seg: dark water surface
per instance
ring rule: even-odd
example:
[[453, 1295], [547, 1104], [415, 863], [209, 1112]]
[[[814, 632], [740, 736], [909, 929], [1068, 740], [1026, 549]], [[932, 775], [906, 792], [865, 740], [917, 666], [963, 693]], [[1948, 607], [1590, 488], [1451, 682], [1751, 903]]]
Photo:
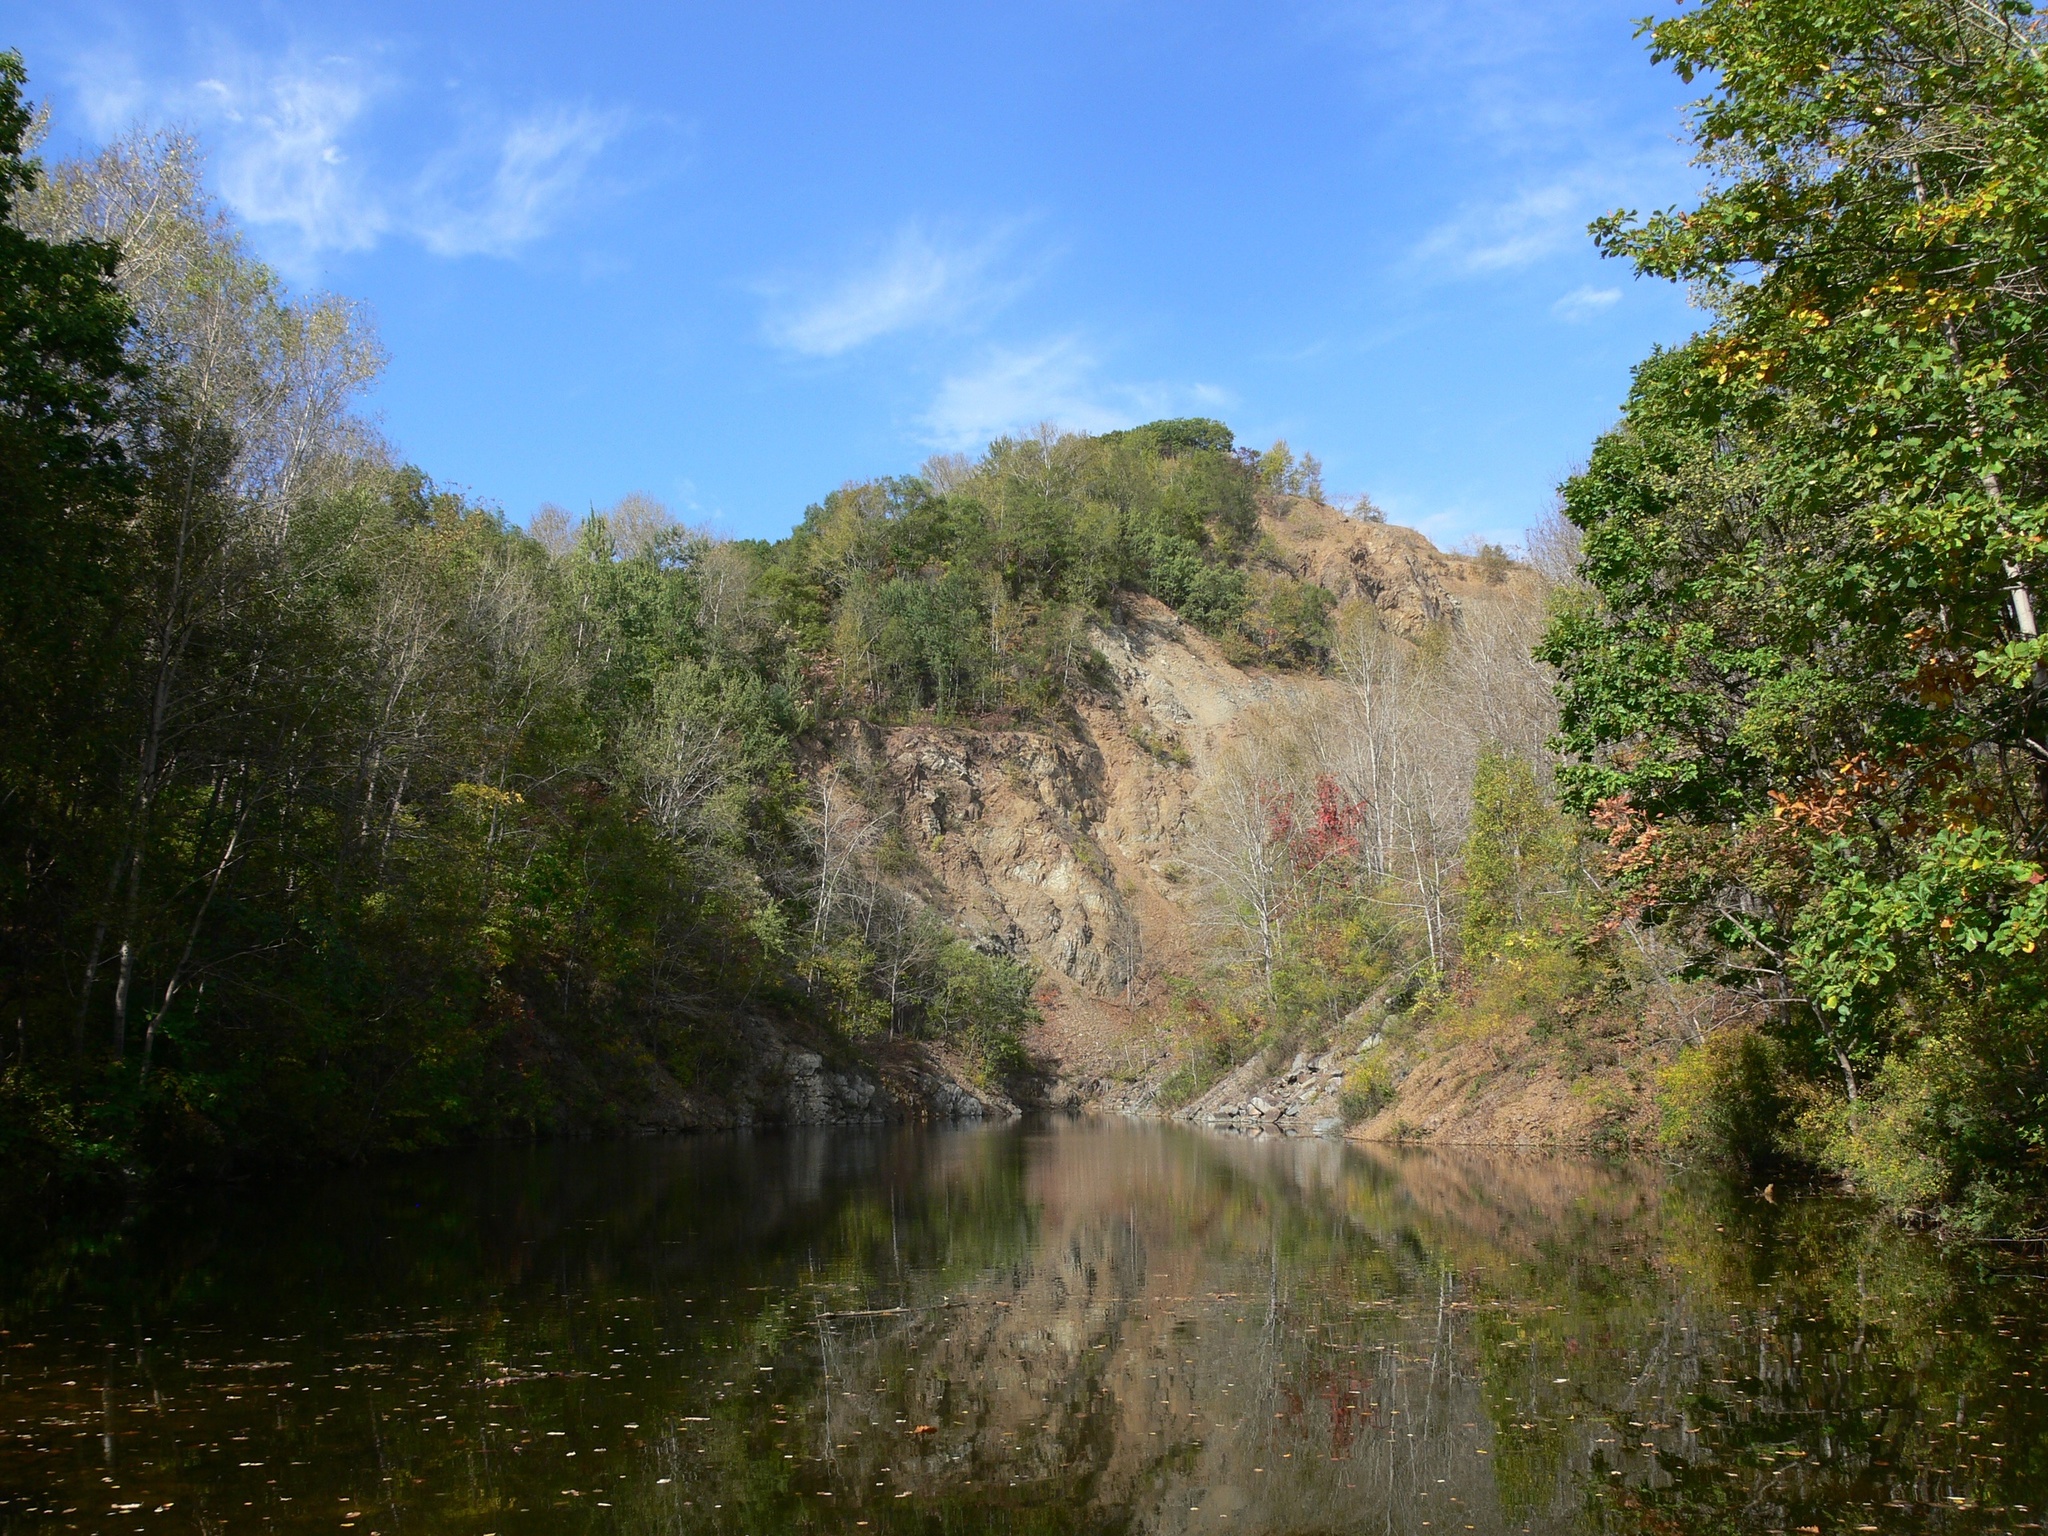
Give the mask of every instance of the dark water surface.
[[1652, 1168], [1561, 1160], [1376, 1154], [1328, 1143], [1254, 1143], [1165, 1128], [1082, 1123], [1039, 1129], [807, 1134], [499, 1150], [411, 1162], [291, 1191], [223, 1196], [201, 1213], [163, 1214], [93, 1248], [46, 1246], [0, 1273], [0, 1533], [198, 1536], [756, 1532], [1551, 1532], [2040, 1530], [2048, 1492], [2048, 1292], [2040, 1260], [1932, 1241], [1833, 1200], [1760, 1201], [1671, 1185]]

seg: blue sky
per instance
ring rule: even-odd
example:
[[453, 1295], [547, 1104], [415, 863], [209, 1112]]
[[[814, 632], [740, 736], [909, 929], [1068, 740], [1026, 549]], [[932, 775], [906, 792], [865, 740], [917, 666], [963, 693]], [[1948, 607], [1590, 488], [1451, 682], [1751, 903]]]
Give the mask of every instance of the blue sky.
[[212, 185], [295, 286], [333, 288], [370, 304], [393, 360], [370, 405], [405, 456], [523, 519], [545, 500], [580, 510], [641, 489], [693, 520], [737, 534], [780, 534], [825, 490], [1047, 420], [1094, 431], [1165, 415], [1218, 415], [1259, 446], [1279, 436], [1322, 457], [1332, 492], [1363, 493], [1444, 543], [1520, 534], [1617, 409], [1636, 359], [1695, 328], [1682, 294], [1594, 256], [1583, 227], [1599, 211], [1684, 201], [1699, 181], [1682, 140], [1688, 89], [1649, 62], [1632, 24], [1646, 0], [1329, 3], [849, 4], [199, 4], [0, 1], [0, 44], [22, 48], [60, 156], [141, 123], [182, 122], [208, 146]]

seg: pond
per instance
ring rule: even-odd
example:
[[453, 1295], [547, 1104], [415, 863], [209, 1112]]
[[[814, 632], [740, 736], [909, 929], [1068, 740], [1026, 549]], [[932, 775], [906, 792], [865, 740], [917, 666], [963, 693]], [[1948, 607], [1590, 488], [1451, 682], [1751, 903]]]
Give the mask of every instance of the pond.
[[1932, 1240], [1838, 1199], [1761, 1197], [1678, 1183], [1647, 1164], [1360, 1149], [1330, 1142], [1253, 1142], [1161, 1126], [1079, 1123], [501, 1148], [408, 1161], [294, 1188], [229, 1192], [98, 1239], [12, 1254], [0, 1284], [0, 1532], [129, 1536], [882, 1532], [1767, 1532], [2040, 1530], [2048, 1498], [2048, 1273], [2037, 1256]]

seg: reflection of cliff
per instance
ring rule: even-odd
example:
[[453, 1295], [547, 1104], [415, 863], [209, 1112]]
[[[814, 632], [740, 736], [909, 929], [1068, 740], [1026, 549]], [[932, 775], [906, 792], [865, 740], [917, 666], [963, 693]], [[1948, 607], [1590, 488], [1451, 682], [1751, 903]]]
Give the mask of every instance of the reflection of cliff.
[[[808, 1410], [815, 1470], [845, 1497], [882, 1485], [977, 1529], [1037, 1509], [1056, 1530], [1231, 1530], [1585, 1530], [1591, 1508], [1645, 1529], [1691, 1528], [1734, 1497], [1760, 1527], [1788, 1528], [1853, 1499], [1877, 1507], [1891, 1467], [1910, 1463], [1899, 1426], [1922, 1422], [1916, 1389], [1883, 1354], [1877, 1315], [1911, 1331], [1906, 1295], [1939, 1292], [1925, 1244], [1906, 1243], [1887, 1299], [1820, 1208], [1793, 1211], [1781, 1232], [1668, 1189], [1643, 1166], [1412, 1152], [1380, 1156], [1329, 1143], [1241, 1141], [1103, 1127], [1032, 1140], [1017, 1195], [1029, 1214], [1030, 1245], [898, 1313], [818, 1320], [819, 1374]], [[1774, 1296], [1771, 1270], [1741, 1271], [1741, 1257], [1797, 1243], [1791, 1276], [1813, 1277], [1817, 1294]], [[930, 1169], [925, 1200], [950, 1203], [987, 1176], [966, 1160]], [[1713, 1254], [1711, 1283], [1684, 1279]], [[1844, 1404], [1867, 1426], [1845, 1434]], [[1746, 1452], [1757, 1436], [1781, 1449]]]
[[2026, 1528], [1998, 1511], [2042, 1504], [2048, 1396], [2037, 1383], [2048, 1310], [2037, 1273], [1861, 1220], [1840, 1202], [1743, 1203], [1671, 1187], [1642, 1167], [1209, 1137], [1174, 1127], [1084, 1123], [1046, 1131], [890, 1132], [507, 1150], [338, 1182], [311, 1198], [238, 1197], [211, 1230], [189, 1213], [133, 1240], [154, 1262], [81, 1269], [75, 1301], [11, 1314], [0, 1411], [0, 1528], [58, 1532], [63, 1512], [119, 1503], [231, 1515], [260, 1507], [268, 1530], [333, 1534], [335, 1509], [365, 1511], [356, 1533], [535, 1531], [564, 1522], [644, 1536], [773, 1531], [1406, 1533], [1749, 1530]]
[[[1480, 1303], [1461, 1272], [1587, 1219], [1610, 1220], [1643, 1207], [1642, 1180], [1582, 1166], [1430, 1165], [1425, 1158], [1383, 1162], [1326, 1142], [1254, 1143], [1109, 1129], [1070, 1131], [1035, 1143], [1022, 1189], [1035, 1236], [1029, 1253], [983, 1273], [974, 1284], [882, 1316], [858, 1307], [818, 1323], [817, 1458], [845, 1488], [906, 1484], [924, 1499], [1033, 1503], [1084, 1494], [1100, 1529], [1207, 1530], [1226, 1515], [1236, 1530], [1311, 1531], [1453, 1518], [1449, 1527], [1506, 1519], [1493, 1474], [1494, 1439], [1470, 1324]], [[1561, 1519], [1576, 1511], [1562, 1488], [1540, 1498]], [[1556, 1475], [1585, 1462], [1585, 1445], [1548, 1462]]]

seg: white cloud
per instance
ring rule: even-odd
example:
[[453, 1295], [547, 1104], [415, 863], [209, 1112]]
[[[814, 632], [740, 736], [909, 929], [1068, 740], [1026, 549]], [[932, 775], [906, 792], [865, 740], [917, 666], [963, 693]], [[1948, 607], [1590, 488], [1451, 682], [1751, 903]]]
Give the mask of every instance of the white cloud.
[[624, 129], [622, 113], [600, 113], [587, 108], [556, 108], [516, 122], [497, 139], [490, 178], [478, 189], [474, 172], [475, 156], [454, 152], [444, 155], [423, 180], [415, 230], [429, 249], [440, 255], [507, 254], [549, 233], [576, 196], [599, 155]]
[[922, 421], [928, 443], [951, 451], [976, 447], [993, 438], [1049, 421], [1071, 430], [1104, 431], [1167, 414], [1177, 393], [1214, 398], [1222, 393], [1204, 385], [1179, 393], [1158, 385], [1115, 384], [1101, 379], [1099, 365], [1078, 337], [1066, 336], [1026, 349], [992, 348], [976, 368], [945, 377]]
[[1613, 306], [1622, 296], [1620, 288], [1596, 288], [1590, 285], [1583, 285], [1559, 298], [1552, 306], [1552, 314], [1568, 322], [1580, 322]]
[[198, 82], [190, 101], [214, 122], [219, 186], [223, 198], [251, 224], [288, 229], [303, 252], [360, 250], [373, 246], [391, 224], [391, 215], [370, 189], [343, 145], [346, 137], [382, 84], [348, 58], [331, 57], [267, 71], [244, 69]]
[[224, 45], [210, 50], [202, 77], [187, 83], [145, 82], [132, 57], [113, 49], [90, 55], [73, 78], [89, 122], [100, 136], [111, 136], [141, 120], [185, 119], [208, 147], [217, 193], [264, 241], [266, 253], [288, 268], [310, 268], [322, 254], [367, 250], [391, 235], [415, 240], [439, 256], [509, 255], [549, 234], [583, 191], [601, 154], [627, 127], [624, 114], [568, 105], [549, 106], [515, 119], [474, 111], [467, 127], [449, 126], [444, 147], [409, 169], [380, 151], [381, 123], [409, 104], [404, 80], [381, 63], [374, 47], [352, 54], [255, 55]]
[[1503, 202], [1470, 208], [1432, 230], [1417, 247], [1415, 257], [1426, 262], [1450, 264], [1466, 272], [1487, 272], [1521, 268], [1581, 242], [1595, 202], [1590, 178], [1572, 177], [1525, 189]]
[[111, 46], [85, 50], [69, 65], [65, 76], [92, 132], [100, 138], [110, 138], [132, 125], [149, 105], [150, 95], [131, 52]]
[[836, 356], [892, 333], [947, 325], [994, 311], [1021, 286], [1021, 279], [1002, 280], [995, 269], [1013, 242], [1014, 226], [1007, 224], [972, 242], [933, 234], [915, 222], [905, 225], [875, 258], [822, 291], [801, 297], [789, 295], [780, 283], [762, 286], [775, 307], [766, 324], [767, 335], [777, 345], [808, 356]]

